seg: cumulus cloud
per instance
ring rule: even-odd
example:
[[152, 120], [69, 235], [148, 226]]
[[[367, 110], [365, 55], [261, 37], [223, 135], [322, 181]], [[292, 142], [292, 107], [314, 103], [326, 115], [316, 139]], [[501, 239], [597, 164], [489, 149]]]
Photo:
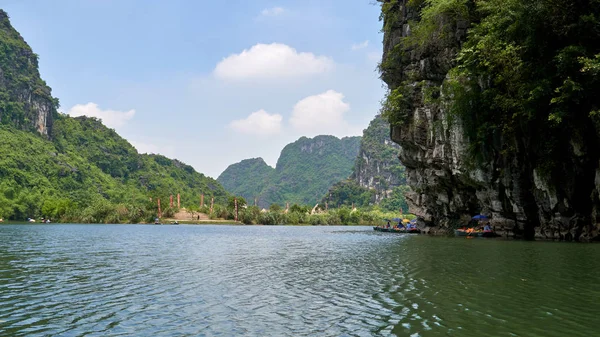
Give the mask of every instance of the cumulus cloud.
[[94, 117], [102, 120], [102, 121], [107, 127], [114, 128], [120, 127], [124, 125], [135, 116], [135, 110], [124, 111], [108, 110], [104, 110], [100, 109], [96, 103], [91, 102], [86, 104], [79, 104], [72, 107], [67, 113], [69, 115], [73, 117], [83, 116]]
[[348, 125], [343, 116], [350, 109], [350, 105], [343, 101], [344, 95], [333, 90], [330, 90], [321, 94], [310, 96], [303, 99], [294, 106], [290, 122], [291, 126], [297, 130], [310, 135], [322, 133], [325, 134], [338, 134], [348, 130]]
[[272, 17], [281, 15], [282, 14], [285, 12], [285, 9], [281, 7], [275, 7], [271, 8], [264, 9], [261, 11], [261, 15], [264, 16]]
[[244, 119], [236, 120], [232, 121], [229, 126], [233, 129], [242, 133], [255, 135], [266, 136], [280, 133], [283, 116], [276, 114], [270, 114], [261, 109], [261, 110], [254, 112]]
[[274, 43], [270, 44], [257, 44], [249, 49], [244, 50], [240, 53], [231, 55], [218, 63], [214, 70], [214, 74], [218, 79], [235, 81], [301, 77], [321, 74], [329, 71], [334, 67], [334, 63], [331, 58], [323, 56], [317, 56], [312, 53], [304, 52], [298, 52], [293, 48], [284, 44]]
[[369, 41], [367, 40], [365, 41], [357, 44], [353, 44], [351, 48], [355, 51], [358, 50], [363, 49], [369, 46]]

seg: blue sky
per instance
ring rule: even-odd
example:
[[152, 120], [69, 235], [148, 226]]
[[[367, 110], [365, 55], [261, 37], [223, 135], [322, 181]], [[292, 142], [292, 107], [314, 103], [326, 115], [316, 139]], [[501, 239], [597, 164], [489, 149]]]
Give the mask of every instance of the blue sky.
[[378, 111], [384, 90], [376, 69], [382, 49], [378, 6], [371, 0], [194, 1], [190, 0], [0, 0], [0, 7], [9, 13], [12, 23], [40, 57], [40, 73], [61, 101], [61, 111], [74, 116], [84, 114], [98, 117], [143, 152], [160, 153], [192, 165], [200, 172], [216, 178], [228, 165], [247, 158], [262, 157], [273, 167], [282, 148], [300, 137], [327, 134], [338, 136], [360, 135]]

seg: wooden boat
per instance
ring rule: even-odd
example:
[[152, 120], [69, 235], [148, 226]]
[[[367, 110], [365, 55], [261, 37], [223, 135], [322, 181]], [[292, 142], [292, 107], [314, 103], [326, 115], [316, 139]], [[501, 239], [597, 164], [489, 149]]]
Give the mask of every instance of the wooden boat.
[[402, 229], [392, 228], [378, 227], [374, 227], [372, 228], [376, 231], [393, 233], [404, 234], [419, 234], [421, 231], [418, 229]]
[[476, 231], [468, 232], [467, 230], [461, 229], [455, 229], [454, 232], [456, 237], [497, 237], [501, 236], [492, 231]]

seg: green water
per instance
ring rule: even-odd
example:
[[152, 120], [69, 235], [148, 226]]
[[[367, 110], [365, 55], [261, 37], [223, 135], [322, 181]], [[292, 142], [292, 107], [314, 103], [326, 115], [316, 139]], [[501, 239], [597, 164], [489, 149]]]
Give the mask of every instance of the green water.
[[597, 336], [600, 310], [600, 245], [441, 238], [378, 233], [367, 227], [297, 227], [82, 225], [2, 225], [0, 229], [0, 336]]

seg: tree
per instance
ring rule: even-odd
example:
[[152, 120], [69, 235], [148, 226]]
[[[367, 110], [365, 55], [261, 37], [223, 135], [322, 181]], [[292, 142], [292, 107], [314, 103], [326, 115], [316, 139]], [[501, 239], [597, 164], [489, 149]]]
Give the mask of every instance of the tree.
[[238, 209], [239, 209], [247, 205], [246, 201], [243, 197], [237, 196], [239, 197], [231, 196], [228, 199], [228, 208], [229, 210], [233, 210], [235, 209], [235, 205], [236, 199], [237, 197], [237, 205]]

